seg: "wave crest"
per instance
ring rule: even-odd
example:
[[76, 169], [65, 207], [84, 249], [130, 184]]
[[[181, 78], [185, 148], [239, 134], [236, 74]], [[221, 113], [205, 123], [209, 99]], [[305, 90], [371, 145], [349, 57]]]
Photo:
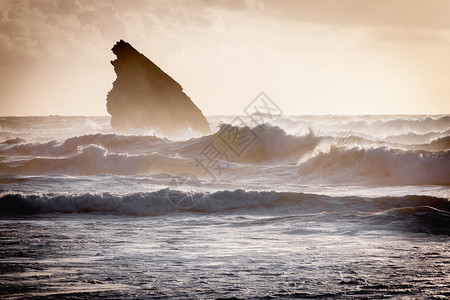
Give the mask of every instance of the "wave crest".
[[354, 148], [348, 149], [336, 147], [331, 147], [328, 152], [321, 152], [316, 155], [305, 162], [299, 165], [298, 173], [303, 180], [312, 181], [322, 181], [338, 183], [345, 183], [356, 182], [365, 184], [400, 185], [450, 185], [450, 180], [449, 172], [450, 168], [450, 150], [437, 152], [417, 151], [407, 151], [390, 149], [385, 147], [365, 149], [359, 148]]

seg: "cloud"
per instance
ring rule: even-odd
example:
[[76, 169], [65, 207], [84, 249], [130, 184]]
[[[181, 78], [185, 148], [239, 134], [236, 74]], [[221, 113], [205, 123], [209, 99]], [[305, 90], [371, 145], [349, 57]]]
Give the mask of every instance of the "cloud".
[[394, 29], [379, 29], [371, 31], [371, 33], [374, 39], [378, 41], [392, 43], [421, 45], [430, 45], [440, 43], [448, 43], [448, 40], [445, 35], [441, 34], [441, 32], [437, 31], [414, 30]]
[[86, 57], [98, 58], [97, 52], [103, 53], [110, 48], [113, 43], [121, 38], [140, 40], [150, 39], [155, 28], [168, 32], [176, 33], [179, 28], [191, 26], [204, 28], [213, 25], [217, 10], [233, 10], [238, 11], [246, 8], [245, 1], [215, 1], [203, 0], [181, 1], [177, 0], [169, 1], [158, 0], [148, 1], [134, 0], [122, 1], [80, 0], [37, 0], [31, 1], [20, 0], [16, 1], [0, 1], [0, 66], [21, 65], [23, 60], [35, 61], [44, 58], [50, 59], [59, 58], [77, 53], [84, 53]]
[[282, 1], [268, 0], [240, 0], [232, 1], [218, 0], [164, 1], [160, 0], [146, 1], [137, 0], [121, 1], [79, 0], [40, 0], [28, 1], [0, 1], [0, 66], [13, 66], [45, 58], [59, 58], [78, 53], [85, 54], [86, 58], [96, 59], [117, 40], [121, 38], [140, 40], [152, 39], [154, 30], [176, 35], [180, 28], [188, 26], [199, 28], [208, 28], [219, 22], [224, 22], [223, 17], [227, 14], [242, 14], [242, 21], [258, 13], [261, 18], [347, 28], [368, 28], [373, 30], [373, 37], [382, 41], [396, 42], [415, 41], [424, 43], [440, 40], [440, 36], [433, 31], [450, 30], [450, 1], [442, 0], [423, 1], [419, 0], [286, 0]]
[[312, 1], [308, 0], [287, 0], [281, 1], [264, 0], [250, 3], [261, 13], [286, 21], [291, 21], [302, 24], [312, 24], [331, 27], [337, 29], [364, 30], [372, 41], [376, 42], [398, 44], [421, 44], [447, 43], [446, 34], [450, 29], [450, 1], [444, 0], [431, 0], [427, 1], [417, 0], [319, 0]]
[[375, 1], [369, 0], [287, 0], [281, 1], [263, 0], [261, 8], [265, 13], [274, 14], [281, 18], [291, 19], [300, 22], [339, 26], [364, 27], [377, 27], [407, 29], [423, 29], [442, 30], [450, 28], [450, 1], [442, 0], [430, 0], [426, 1], [418, 0], [379, 0]]
[[103, 46], [106, 39], [111, 38], [111, 32], [123, 32], [124, 25], [115, 9], [107, 4], [98, 4], [94, 0], [87, 5], [75, 0], [55, 1], [6, 1], [0, 2], [0, 9], [2, 13], [0, 17], [0, 66], [19, 64], [21, 60], [37, 60], [45, 58], [60, 58], [75, 52], [82, 52], [86, 49], [92, 49], [92, 45]]

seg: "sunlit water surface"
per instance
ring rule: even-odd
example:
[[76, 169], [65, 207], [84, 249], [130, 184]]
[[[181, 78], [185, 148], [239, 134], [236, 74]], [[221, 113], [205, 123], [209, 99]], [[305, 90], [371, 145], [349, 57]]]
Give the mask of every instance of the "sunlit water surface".
[[256, 215], [224, 214], [212, 215], [182, 214], [141, 218], [104, 215], [51, 215], [1, 221], [1, 287], [3, 295], [53, 297], [65, 296], [103, 298], [125, 297], [200, 298], [238, 297], [251, 299], [266, 297], [362, 297], [409, 296], [413, 297], [450, 296], [450, 248], [447, 237], [429, 235], [422, 233], [404, 233], [393, 230], [380, 230], [350, 219], [337, 222], [330, 215]]

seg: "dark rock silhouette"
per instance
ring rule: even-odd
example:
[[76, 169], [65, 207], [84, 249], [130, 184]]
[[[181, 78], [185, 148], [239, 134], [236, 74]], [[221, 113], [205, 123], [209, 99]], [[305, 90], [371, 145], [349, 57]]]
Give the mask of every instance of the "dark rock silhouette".
[[111, 123], [112, 127], [118, 130], [126, 131], [135, 128], [151, 128], [159, 130], [163, 134], [174, 134], [183, 129], [190, 128], [205, 134], [210, 131], [209, 124], [200, 110], [183, 91], [181, 86], [173, 79], [146, 57], [135, 49], [127, 42], [121, 40], [111, 49], [118, 59], [111, 61], [118, 79], [114, 81], [112, 90], [107, 94], [107, 110], [112, 116]]

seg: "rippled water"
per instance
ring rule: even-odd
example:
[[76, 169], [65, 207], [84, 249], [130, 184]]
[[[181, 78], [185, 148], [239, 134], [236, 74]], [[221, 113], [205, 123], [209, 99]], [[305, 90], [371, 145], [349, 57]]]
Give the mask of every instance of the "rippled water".
[[447, 237], [418, 233], [406, 233], [386, 228], [380, 230], [351, 219], [335, 222], [330, 215], [250, 215], [232, 214], [204, 215], [183, 213], [156, 217], [129, 217], [105, 215], [49, 215], [42, 217], [19, 218], [1, 221], [1, 292], [3, 297], [32, 296], [58, 297], [63, 296], [103, 298], [127, 297], [148, 298], [156, 297], [167, 298], [180, 297], [209, 299], [223, 297], [232, 297], [254, 299], [264, 297], [363, 297], [406, 296], [411, 297], [450, 296], [450, 247]]

